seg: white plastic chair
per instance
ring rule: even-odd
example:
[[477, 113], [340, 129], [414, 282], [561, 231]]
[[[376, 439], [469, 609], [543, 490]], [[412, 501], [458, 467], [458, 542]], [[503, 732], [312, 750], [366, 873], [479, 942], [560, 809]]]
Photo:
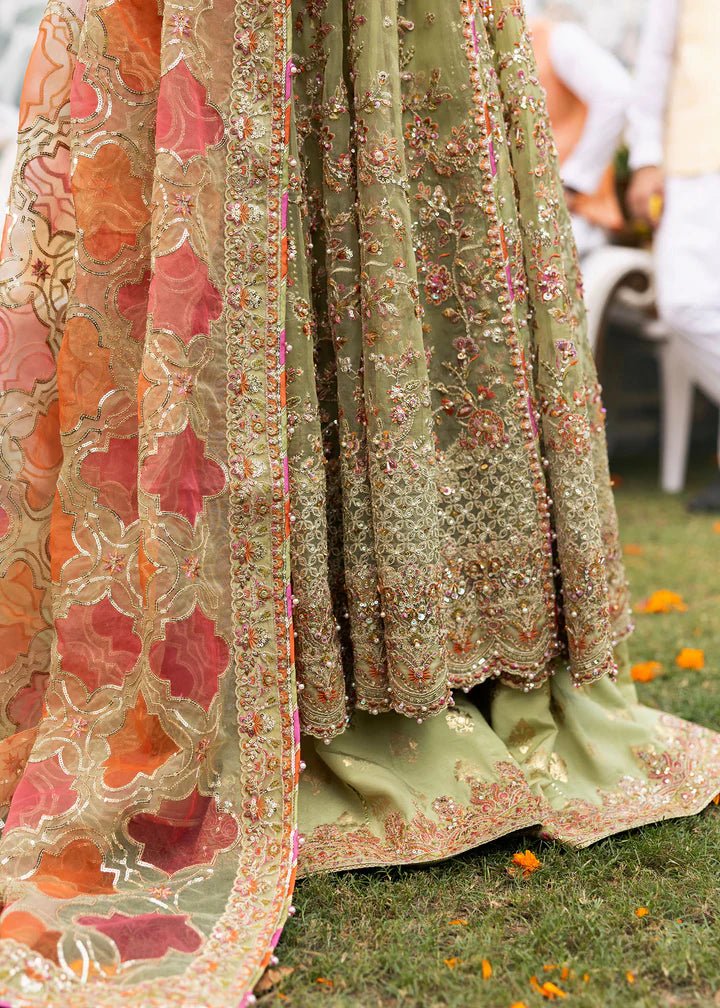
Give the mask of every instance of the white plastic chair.
[[[641, 327], [640, 335], [656, 344], [660, 368], [662, 410], [661, 487], [668, 493], [681, 493], [685, 484], [690, 437], [695, 383], [688, 372], [671, 334], [661, 322], [650, 317], [655, 301], [653, 255], [646, 250], [607, 245], [590, 253], [583, 262], [583, 273], [588, 314], [588, 333], [591, 349], [595, 353], [609, 308], [616, 298], [627, 305], [648, 314], [647, 322]], [[717, 449], [720, 455], [720, 431]]]
[[583, 259], [582, 268], [586, 303], [588, 314], [588, 337], [592, 351], [596, 353], [600, 335], [604, 326], [608, 310], [615, 299], [619, 297], [625, 303], [642, 310], [650, 310], [654, 304], [653, 261], [651, 253], [646, 250], [604, 245], [591, 252]]
[[[691, 438], [695, 388], [703, 386], [702, 378], [689, 372], [684, 355], [678, 351], [678, 342], [666, 329], [663, 334], [666, 341], [661, 348], [661, 378], [663, 389], [663, 454], [661, 480], [662, 489], [669, 493], [680, 493], [685, 488], [688, 455]], [[720, 426], [718, 432], [717, 455], [720, 460]]]

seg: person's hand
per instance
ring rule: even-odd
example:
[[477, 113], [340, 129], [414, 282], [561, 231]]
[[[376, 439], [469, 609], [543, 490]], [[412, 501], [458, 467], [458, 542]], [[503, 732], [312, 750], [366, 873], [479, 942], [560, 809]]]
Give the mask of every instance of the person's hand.
[[665, 186], [665, 179], [663, 171], [659, 166], [646, 166], [635, 171], [631, 179], [627, 195], [627, 203], [631, 214], [635, 219], [645, 221], [654, 227], [658, 224], [661, 217]]
[[575, 213], [593, 225], [609, 232], [619, 232], [623, 229], [625, 221], [621, 210], [613, 194], [594, 196], [578, 193], [575, 198], [571, 212]]

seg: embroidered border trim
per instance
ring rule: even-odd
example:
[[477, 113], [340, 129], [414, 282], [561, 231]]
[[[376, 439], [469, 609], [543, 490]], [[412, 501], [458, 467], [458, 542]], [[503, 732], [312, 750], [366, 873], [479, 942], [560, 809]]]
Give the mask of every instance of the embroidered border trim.
[[303, 877], [323, 872], [406, 864], [420, 864], [445, 860], [518, 831], [537, 827], [543, 816], [543, 803], [531, 792], [523, 771], [513, 762], [500, 762], [493, 767], [497, 778], [494, 782], [473, 781], [468, 805], [440, 796], [433, 803], [434, 818], [420, 810], [409, 821], [399, 812], [391, 813], [384, 822], [384, 835], [380, 836], [364, 825], [354, 829], [344, 829], [333, 823], [320, 826], [307, 835], [300, 858], [298, 872]]
[[[494, 138], [496, 130], [481, 73], [480, 33], [484, 30], [477, 20], [480, 13], [477, 0], [461, 0], [460, 8], [475, 109], [475, 122], [484, 142], [488, 181], [492, 189], [492, 195], [488, 202], [493, 214], [496, 236], [493, 252], [497, 265], [497, 272], [505, 278], [505, 285], [498, 296], [505, 306], [504, 323], [513, 366], [515, 371], [516, 405], [520, 425], [524, 432], [534, 492], [537, 500], [539, 530], [549, 544], [552, 540], [551, 508], [537, 441], [538, 423], [527, 382], [519, 336], [520, 318], [505, 226], [499, 207], [498, 180], [499, 167]], [[508, 660], [503, 656], [488, 664], [481, 681], [497, 677], [507, 685], [526, 690], [542, 686], [552, 674], [552, 663], [560, 655], [555, 608], [552, 553], [549, 545], [545, 555], [545, 599], [548, 627], [555, 628], [541, 659], [532, 667]], [[451, 685], [467, 687], [465, 678], [450, 676]], [[488, 22], [490, 16], [483, 7], [483, 19]]]
[[664, 821], [698, 814], [712, 802], [720, 789], [720, 736], [710, 730], [668, 714], [660, 715], [658, 724], [660, 741], [667, 742], [667, 748], [638, 750], [635, 754], [637, 761], [646, 772], [645, 776], [628, 776], [621, 778], [613, 789], [597, 789], [597, 803], [578, 799], [568, 803], [563, 809], [550, 811], [543, 827], [542, 835], [572, 846], [582, 848], [621, 832]]
[[[298, 853], [297, 798], [300, 735], [294, 671], [290, 561], [289, 473], [285, 405], [285, 294], [287, 271], [288, 156], [290, 126], [291, 68], [289, 51], [291, 0], [238, 0], [236, 8], [234, 77], [231, 95], [227, 201], [228, 361], [228, 437], [232, 478], [230, 516], [234, 642], [238, 674], [237, 687], [244, 821], [243, 848], [226, 927], [217, 926], [208, 947], [214, 942], [220, 963], [227, 957], [228, 937], [233, 937], [239, 921], [245, 928], [232, 956], [241, 967], [234, 977], [233, 995], [241, 995], [240, 1008], [253, 1001], [252, 987], [269, 963], [289, 913]], [[263, 224], [249, 242], [247, 228], [233, 222], [233, 204], [246, 201]], [[238, 370], [247, 372], [249, 392], [234, 394], [231, 377]], [[262, 539], [249, 562], [239, 544], [256, 540], [262, 528]], [[248, 140], [247, 121], [255, 124]], [[239, 452], [243, 464], [232, 466]], [[268, 50], [262, 53], [263, 30]], [[257, 731], [258, 713], [264, 729]]]

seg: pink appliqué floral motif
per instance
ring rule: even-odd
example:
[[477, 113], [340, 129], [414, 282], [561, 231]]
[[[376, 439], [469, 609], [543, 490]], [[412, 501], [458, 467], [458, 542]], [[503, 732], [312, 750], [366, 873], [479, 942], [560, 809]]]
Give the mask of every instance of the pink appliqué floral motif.
[[150, 666], [158, 677], [169, 682], [171, 696], [193, 700], [207, 711], [218, 690], [219, 679], [229, 664], [229, 648], [224, 639], [216, 634], [216, 625], [197, 606], [187, 619], [166, 623], [164, 639], [152, 645], [150, 652]]
[[138, 437], [134, 436], [129, 438], [111, 438], [105, 450], [92, 452], [87, 455], [80, 468], [81, 478], [90, 486], [96, 489], [98, 503], [115, 513], [126, 526], [137, 519]]
[[198, 155], [204, 155], [208, 148], [220, 142], [224, 133], [223, 122], [217, 110], [206, 102], [207, 90], [193, 75], [183, 59], [162, 78], [158, 105], [156, 138], [157, 148], [169, 150], [185, 162]]
[[107, 597], [92, 605], [73, 604], [66, 616], [56, 621], [59, 651], [64, 673], [77, 676], [84, 684], [90, 693], [103, 686], [122, 686], [127, 675], [132, 671], [142, 650], [141, 640], [135, 632], [133, 618], [119, 611]]
[[217, 852], [229, 849], [238, 837], [238, 824], [232, 815], [219, 811], [214, 798], [200, 794], [196, 788], [186, 799], [164, 801], [156, 813], [143, 813], [135, 816], [129, 821], [128, 830], [130, 837], [142, 846], [142, 860], [170, 874], [192, 866], [212, 863]]
[[148, 311], [152, 316], [154, 328], [172, 331], [187, 346], [196, 335], [209, 336], [211, 323], [219, 318], [222, 310], [222, 299], [218, 290], [209, 278], [207, 265], [198, 258], [187, 240], [176, 251], [160, 257], [156, 260], [154, 277], [150, 289]]
[[140, 473], [140, 484], [147, 493], [159, 495], [161, 509], [182, 516], [193, 526], [203, 509], [205, 499], [220, 494], [225, 486], [225, 475], [221, 466], [205, 454], [205, 443], [198, 438], [189, 424], [181, 433], [160, 437], [156, 452], [145, 460]]
[[76, 803], [78, 795], [73, 786], [73, 777], [62, 768], [58, 755], [40, 761], [28, 763], [26, 768], [15, 792], [5, 826], [6, 831], [21, 827], [36, 829], [43, 816], [58, 816], [70, 810]]
[[172, 950], [187, 954], [197, 951], [202, 942], [202, 937], [189, 923], [189, 914], [171, 915], [162, 913], [131, 915], [116, 913], [106, 917], [95, 915], [86, 915], [76, 918], [79, 926], [90, 927], [105, 935], [116, 945], [121, 962], [146, 959], [160, 959]]

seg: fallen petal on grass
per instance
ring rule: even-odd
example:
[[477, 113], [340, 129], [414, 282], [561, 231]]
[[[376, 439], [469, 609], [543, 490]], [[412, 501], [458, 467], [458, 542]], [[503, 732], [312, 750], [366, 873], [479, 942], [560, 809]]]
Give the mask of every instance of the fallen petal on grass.
[[536, 976], [532, 976], [529, 981], [530, 985], [535, 991], [548, 1000], [554, 1001], [555, 1000], [567, 998], [567, 993], [551, 981], [546, 981], [541, 984], [538, 980]]
[[682, 669], [689, 670], [703, 670], [705, 666], [705, 655], [703, 650], [691, 648], [683, 648], [677, 656], [675, 661], [677, 666]]
[[482, 978], [486, 981], [492, 977], [493, 973], [493, 969], [491, 964], [488, 959], [482, 959], [481, 968]]
[[450, 957], [443, 960], [444, 963], [447, 968], [453, 970], [462, 963], [461, 959], [457, 957]]
[[517, 868], [521, 869], [523, 878], [527, 878], [543, 865], [530, 849], [524, 852], [518, 852], [513, 855], [512, 861], [513, 867], [508, 867], [507, 871], [511, 875], [517, 874]]
[[659, 590], [654, 592], [646, 599], [640, 602], [636, 607], [637, 613], [656, 614], [665, 614], [673, 612], [687, 612], [687, 607], [681, 595], [677, 593], [667, 590]]
[[647, 916], [649, 913], [649, 909], [646, 907], [639, 907], [634, 911], [637, 918], [641, 918]]
[[468, 926], [468, 920], [464, 918], [455, 918], [457, 919], [450, 920], [449, 923], [450, 926]]
[[254, 991], [255, 995], [264, 995], [274, 989], [284, 978], [294, 974], [294, 967], [286, 966], [280, 966], [278, 967], [269, 967], [255, 986]]
[[631, 669], [631, 677], [636, 682], [646, 683], [654, 680], [662, 671], [662, 664], [656, 661], [647, 661], [649, 662], [640, 663], [633, 665]]
[[628, 984], [633, 985], [636, 980], [635, 974], [631, 971], [627, 971], [625, 975], [626, 980]]
[[334, 980], [327, 978], [321, 976], [316, 978], [315, 983], [321, 985], [328, 987], [334, 987]]

